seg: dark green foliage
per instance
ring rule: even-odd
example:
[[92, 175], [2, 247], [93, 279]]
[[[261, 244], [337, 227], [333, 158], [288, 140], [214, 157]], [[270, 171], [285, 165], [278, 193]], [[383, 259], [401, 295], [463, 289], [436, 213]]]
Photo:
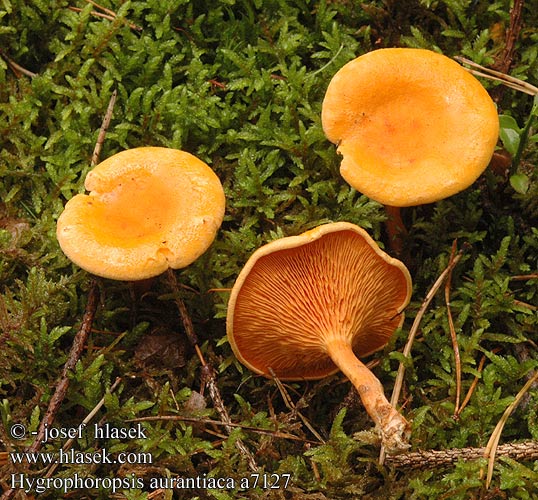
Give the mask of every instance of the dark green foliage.
[[[373, 2], [290, 0], [152, 0], [99, 2], [116, 13], [113, 20], [95, 16], [96, 7], [86, 1], [4, 0], [0, 2], [0, 438], [3, 451], [22, 451], [33, 439], [14, 440], [6, 432], [19, 422], [36, 431], [53, 393], [86, 305], [89, 277], [65, 258], [56, 241], [55, 223], [66, 201], [84, 189], [83, 183], [110, 96], [115, 89], [119, 93], [100, 158], [130, 147], [157, 145], [185, 149], [209, 163], [224, 184], [227, 200], [225, 221], [211, 250], [178, 275], [204, 356], [217, 370], [217, 384], [235, 426], [229, 435], [222, 427], [180, 420], [145, 420], [146, 439], [108, 439], [98, 443], [87, 435], [75, 444], [79, 451], [148, 452], [153, 464], [61, 465], [55, 476], [122, 477], [229, 477], [239, 480], [252, 474], [237, 445], [239, 439], [253, 452], [261, 473], [292, 474], [289, 489], [176, 490], [173, 498], [292, 498], [308, 500], [346, 498], [489, 498], [479, 474], [484, 462], [461, 462], [448, 470], [400, 472], [378, 465], [370, 419], [348, 393], [349, 385], [339, 374], [323, 381], [285, 385], [296, 408], [290, 408], [273, 382], [255, 377], [234, 359], [225, 337], [226, 292], [208, 293], [209, 289], [230, 287], [252, 251], [269, 240], [302, 232], [327, 221], [346, 220], [366, 228], [382, 246], [387, 246], [382, 206], [349, 188], [339, 175], [336, 148], [325, 139], [320, 120], [321, 103], [330, 78], [347, 60], [375, 48], [389, 46], [424, 47], [491, 65], [502, 51], [512, 2], [444, 0], [377, 1]], [[388, 351], [401, 348], [424, 296], [449, 261], [453, 240], [466, 251], [452, 274], [450, 305], [460, 349], [464, 395], [478, 377], [473, 397], [455, 421], [455, 365], [446, 305], [442, 288], [426, 312], [405, 373], [405, 412], [413, 421], [413, 449], [484, 446], [505, 409], [538, 366], [536, 343], [538, 295], [538, 192], [534, 111], [529, 97], [506, 88], [498, 104], [503, 117], [503, 144], [518, 159], [516, 183], [488, 171], [468, 190], [435, 204], [403, 210], [414, 290], [406, 321], [375, 370], [389, 394], [401, 355]], [[127, 427], [131, 418], [167, 416], [220, 420], [201, 375], [200, 361], [186, 339], [167, 280], [162, 276], [149, 292], [140, 294], [126, 284], [102, 280], [100, 303], [90, 339], [72, 375], [68, 393], [54, 420], [57, 427], [76, 427], [104, 397], [104, 403], [92, 421]], [[537, 463], [498, 459], [492, 486], [501, 498], [536, 498]], [[527, 1], [512, 74], [531, 83], [538, 82], [538, 11]], [[506, 423], [501, 442], [538, 437], [537, 395], [534, 388]], [[70, 498], [111, 498], [109, 489], [74, 492]], [[146, 499], [149, 492], [131, 489], [117, 498]], [[44, 451], [57, 451], [63, 442], [46, 443]], [[10, 60], [36, 75], [31, 77], [11, 66]], [[32, 477], [43, 477], [36, 466], [27, 473]], [[122, 379], [115, 391], [109, 391], [117, 376]], [[497, 88], [491, 81], [482, 80], [489, 91]], [[59, 498], [57, 492], [47, 492], [42, 498]], [[320, 444], [307, 423], [325, 440]], [[12, 469], [2, 467], [2, 480]], [[291, 433], [302, 440], [282, 438]]]

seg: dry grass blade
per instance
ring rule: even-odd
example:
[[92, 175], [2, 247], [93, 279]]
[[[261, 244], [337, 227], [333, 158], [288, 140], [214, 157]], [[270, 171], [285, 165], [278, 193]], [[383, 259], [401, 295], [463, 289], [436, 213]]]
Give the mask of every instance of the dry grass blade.
[[[498, 445], [504, 426], [508, 419], [523, 397], [531, 387], [534, 382], [538, 379], [538, 371], [533, 377], [529, 379], [516, 396], [513, 402], [508, 406], [495, 428], [484, 450], [484, 457], [488, 459], [488, 469], [486, 481], [486, 488], [489, 488], [492, 479], [495, 459], [498, 449]], [[483, 471], [481, 471], [481, 476], [483, 475]]]
[[533, 279], [538, 279], [538, 273], [532, 273], [534, 274], [520, 275], [515, 275], [509, 278], [512, 280], [519, 281], [525, 281]]
[[455, 59], [459, 62], [470, 67], [468, 71], [477, 76], [480, 76], [495, 81], [497, 81], [508, 87], [530, 95], [538, 95], [538, 88], [524, 81], [501, 72], [490, 69], [480, 65], [468, 59], [456, 55]]
[[[476, 375], [463, 401], [459, 407], [457, 411], [454, 412], [454, 418], [457, 419], [459, 418], [463, 410], [469, 402], [475, 390], [479, 380], [479, 376]], [[483, 355], [477, 369], [478, 375], [482, 372], [486, 359], [486, 355]]]
[[[452, 255], [450, 260], [446, 268], [438, 278], [425, 297], [417, 314], [410, 330], [407, 342], [403, 350], [403, 355], [407, 358], [409, 358], [414, 341], [420, 325], [421, 321], [433, 298], [453, 269], [458, 263], [467, 247], [465, 245], [456, 255]], [[398, 402], [403, 383], [405, 371], [405, 365], [401, 362], [399, 366], [390, 402], [395, 408]], [[385, 451], [383, 446], [380, 451], [379, 463], [383, 465], [385, 457]]]
[[[83, 427], [87, 426], [88, 424], [93, 418], [105, 403], [105, 398], [103, 397], [92, 410], [83, 420], [80, 425]], [[54, 472], [58, 467], [59, 463], [55, 463], [50, 466], [44, 477], [47, 478], [51, 477]], [[75, 441], [75, 438], [71, 438], [66, 441], [66, 443], [62, 446], [62, 450], [65, 451], [69, 450]], [[116, 389], [121, 381], [121, 377], [117, 377], [116, 379], [108, 391], [111, 393]]]
[[0, 57], [4, 59], [8, 64], [11, 69], [15, 75], [19, 78], [21, 73], [32, 78], [38, 75], [30, 71], [18, 64], [10, 58], [0, 49]]
[[[86, 2], [94, 6], [98, 10], [92, 10], [91, 13], [93, 16], [98, 17], [112, 21], [117, 20], [117, 14], [113, 11], [91, 0], [86, 0]], [[137, 31], [142, 31], [141, 27], [133, 23], [123, 20], [129, 27], [131, 29]], [[75, 12], [80, 12], [83, 10], [81, 8], [69, 6], [68, 9]]]
[[513, 300], [514, 304], [515, 305], [524, 308], [530, 309], [531, 310], [536, 311], [538, 310], [538, 306], [533, 305], [516, 299]]
[[325, 441], [309, 422], [296, 407], [283, 384], [276, 376], [273, 370], [269, 367], [270, 374], [271, 374], [276, 385], [279, 390], [285, 404], [287, 408], [296, 414], [300, 418], [303, 423], [318, 440], [320, 443], [324, 443]]
[[[115, 19], [115, 16], [96, 11], [92, 11], [91, 14], [96, 17], [98, 17], [112, 21]], [[68, 9], [74, 12], [80, 13], [83, 9], [77, 7], [69, 6]]]
[[[456, 333], [450, 305], [450, 295], [452, 271], [451, 269], [447, 277], [445, 285], [445, 298], [450, 334], [453, 347], [455, 364], [456, 386], [456, 392], [454, 410], [453, 414], [454, 418], [458, 415], [461, 395], [461, 386], [462, 376], [461, 361]], [[453, 260], [456, 253], [456, 242], [455, 240], [452, 247], [451, 260]]]
[[113, 11], [103, 6], [92, 0], [86, 0], [86, 2], [92, 5], [98, 9], [113, 17], [116, 17], [116, 13]]

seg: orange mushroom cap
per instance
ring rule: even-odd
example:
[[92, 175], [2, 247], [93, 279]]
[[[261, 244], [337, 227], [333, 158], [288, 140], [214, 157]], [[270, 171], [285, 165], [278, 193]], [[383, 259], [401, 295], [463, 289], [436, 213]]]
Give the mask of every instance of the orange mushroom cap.
[[345, 180], [352, 186], [369, 197], [386, 205], [403, 207], [433, 202], [464, 190], [473, 183], [488, 165], [498, 139], [499, 123], [496, 107], [486, 91], [477, 79], [450, 58], [428, 50], [404, 48], [387, 48], [369, 52], [347, 63], [335, 74], [328, 87], [322, 106], [322, 125], [327, 138], [338, 146], [338, 152], [343, 155], [340, 171]]
[[399, 261], [390, 257], [381, 250], [364, 230], [350, 223], [340, 222], [321, 226], [300, 235], [274, 241], [255, 251], [239, 275], [232, 290], [228, 307], [227, 324], [228, 339], [237, 358], [255, 373], [291, 380], [320, 378], [341, 370], [355, 386], [367, 411], [379, 430], [383, 444], [388, 453], [401, 452], [408, 447], [410, 426], [406, 419], [393, 408], [385, 397], [382, 385], [372, 372], [358, 359], [383, 347], [403, 320], [403, 310], [410, 300], [411, 279], [406, 267]]
[[207, 164], [187, 152], [161, 147], [142, 147], [123, 151], [105, 160], [88, 173], [84, 185], [90, 194], [78, 194], [68, 201], [57, 223], [57, 238], [64, 253], [80, 267], [98, 276], [120, 280], [141, 280], [160, 274], [170, 267], [176, 269], [187, 266], [207, 250], [223, 220], [225, 205], [223, 188], [217, 176]]
[[320, 226], [297, 236], [288, 237], [273, 241], [254, 252], [239, 275], [232, 290], [228, 306], [227, 325], [228, 339], [237, 358], [250, 369], [259, 374], [270, 376], [270, 367], [280, 379], [317, 379], [336, 372], [338, 368], [327, 352], [327, 343], [340, 338], [351, 345], [357, 356], [365, 356], [383, 347], [403, 321], [403, 310], [409, 301], [411, 293], [411, 279], [407, 268], [399, 261], [385, 254], [363, 229], [350, 223], [339, 222]]

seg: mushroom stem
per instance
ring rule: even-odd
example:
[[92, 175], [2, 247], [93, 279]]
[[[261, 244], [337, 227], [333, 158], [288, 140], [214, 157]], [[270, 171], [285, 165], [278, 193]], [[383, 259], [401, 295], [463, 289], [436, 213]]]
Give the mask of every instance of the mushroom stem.
[[387, 219], [385, 225], [391, 250], [393, 252], [397, 255], [401, 255], [403, 251], [404, 239], [407, 234], [407, 230], [402, 220], [400, 207], [385, 205], [385, 211], [387, 215]]
[[335, 339], [326, 343], [327, 352], [333, 361], [348, 378], [356, 388], [367, 412], [374, 421], [381, 436], [382, 444], [390, 455], [404, 452], [409, 446], [408, 441], [410, 434], [410, 424], [389, 402], [385, 396], [382, 385], [372, 372], [356, 357], [349, 342], [343, 339]]

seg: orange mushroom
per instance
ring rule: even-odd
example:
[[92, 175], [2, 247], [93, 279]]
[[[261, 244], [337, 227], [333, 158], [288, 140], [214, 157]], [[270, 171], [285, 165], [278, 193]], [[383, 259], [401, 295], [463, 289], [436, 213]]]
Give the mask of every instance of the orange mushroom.
[[382, 442], [390, 454], [407, 449], [410, 427], [405, 418], [392, 407], [385, 397], [381, 383], [367, 367], [358, 359], [384, 347], [394, 332], [403, 322], [403, 310], [410, 300], [412, 284], [408, 270], [401, 262], [385, 254], [362, 228], [348, 222], [339, 222], [320, 226], [303, 234], [273, 241], [254, 252], [239, 275], [232, 290], [228, 306], [227, 331], [229, 342], [237, 358], [255, 373], [270, 377], [272, 372], [281, 380], [298, 380], [319, 379], [341, 370], [355, 386], [367, 411], [380, 431]]
[[[338, 151], [343, 157], [340, 168], [341, 174], [350, 185], [369, 197], [389, 207], [405, 207], [433, 202], [455, 194], [469, 187], [487, 167], [498, 139], [499, 121], [495, 104], [477, 79], [449, 57], [427, 50], [406, 48], [387, 48], [369, 52], [347, 63], [336, 73], [328, 86], [322, 107], [322, 125], [327, 138], [338, 146]], [[398, 220], [400, 210], [394, 210], [391, 215]]]
[[57, 223], [57, 238], [64, 253], [80, 267], [98, 276], [120, 280], [141, 280], [161, 274], [168, 268], [178, 269], [187, 266], [207, 250], [223, 220], [225, 205], [223, 188], [217, 176], [206, 163], [186, 152], [162, 147], [142, 147], [123, 151], [105, 160], [88, 173], [84, 184], [90, 194], [78, 194], [68, 201]]

